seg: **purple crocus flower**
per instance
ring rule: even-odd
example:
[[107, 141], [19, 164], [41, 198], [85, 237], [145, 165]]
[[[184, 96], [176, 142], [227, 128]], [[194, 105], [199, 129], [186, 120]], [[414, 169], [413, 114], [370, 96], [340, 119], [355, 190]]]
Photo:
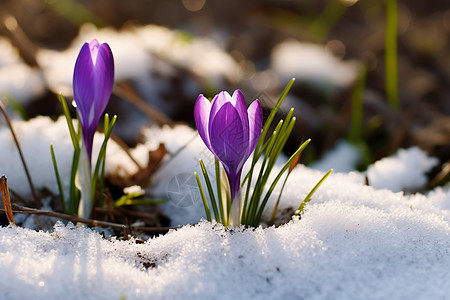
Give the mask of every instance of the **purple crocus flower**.
[[261, 105], [258, 100], [253, 101], [247, 109], [244, 97], [240, 90], [236, 90], [231, 97], [227, 92], [223, 91], [214, 97], [211, 102], [200, 93], [195, 104], [194, 113], [195, 120], [198, 131], [205, 144], [209, 149], [222, 163], [227, 174], [231, 191], [231, 199], [233, 200], [237, 194], [240, 188], [240, 179], [243, 165], [253, 151], [261, 133], [263, 117]]
[[75, 66], [73, 80], [74, 99], [76, 103], [79, 116], [82, 127], [82, 134], [90, 163], [91, 161], [93, 137], [99, 121], [105, 109], [111, 95], [114, 81], [114, 62], [112, 53], [110, 48], [107, 43], [100, 44], [95, 38], [92, 41], [83, 45], [78, 56]]

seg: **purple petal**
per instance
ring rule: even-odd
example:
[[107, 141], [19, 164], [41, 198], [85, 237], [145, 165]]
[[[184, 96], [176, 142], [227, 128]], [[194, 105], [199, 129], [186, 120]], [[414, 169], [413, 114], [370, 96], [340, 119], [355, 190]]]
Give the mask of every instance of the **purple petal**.
[[[114, 79], [114, 62], [112, 56], [111, 50], [107, 44], [102, 44], [98, 50], [97, 56], [94, 62], [94, 77], [95, 87], [93, 90], [95, 100], [92, 104], [91, 108], [89, 112], [89, 123], [96, 127], [107, 105], [112, 92], [113, 85]], [[96, 50], [90, 50], [94, 52]], [[92, 53], [94, 59], [94, 53]]]
[[112, 92], [114, 81], [114, 61], [110, 47], [104, 42], [100, 47], [94, 66], [97, 79], [97, 83], [98, 99], [99, 101], [95, 103], [95, 111], [96, 115], [100, 118], [104, 111], [109, 101]]
[[75, 65], [73, 81], [74, 99], [77, 105], [77, 110], [78, 110], [80, 119], [82, 124], [87, 124], [90, 107], [90, 103], [92, 103], [94, 95], [93, 96], [91, 92], [93, 89], [94, 78], [92, 58], [90, 53], [89, 44], [85, 43], [82, 47], [79, 54]]
[[249, 126], [249, 122], [247, 110], [247, 106], [243, 95], [241, 91], [238, 88], [233, 94], [232, 99], [233, 99], [235, 103], [233, 105], [235, 106], [240, 117], [244, 132], [244, 135], [248, 136]]
[[248, 108], [249, 124], [249, 141], [247, 157], [249, 157], [252, 152], [256, 146], [260, 136], [262, 128], [263, 118], [263, 114], [261, 106], [259, 101], [255, 99]]
[[218, 111], [222, 108], [225, 103], [230, 102], [231, 98], [231, 96], [226, 91], [222, 91], [218, 95], [217, 94], [211, 102], [211, 108], [209, 120], [209, 132], [211, 132], [211, 126]]
[[211, 105], [210, 101], [201, 94], [197, 98], [194, 109], [194, 117], [196, 125], [198, 131], [200, 136], [208, 148], [211, 150], [210, 140], [208, 130], [209, 119], [210, 115]]
[[211, 146], [216, 156], [223, 164], [227, 172], [227, 173], [236, 174], [238, 167], [244, 159], [248, 146], [248, 137], [245, 137], [243, 133], [242, 126], [239, 115], [235, 107], [230, 102], [226, 102], [217, 113], [213, 122], [210, 121], [210, 138]]
[[91, 54], [92, 59], [95, 64], [97, 58], [99, 47], [100, 49], [100, 45], [97, 39], [94, 39], [89, 42], [89, 46]]

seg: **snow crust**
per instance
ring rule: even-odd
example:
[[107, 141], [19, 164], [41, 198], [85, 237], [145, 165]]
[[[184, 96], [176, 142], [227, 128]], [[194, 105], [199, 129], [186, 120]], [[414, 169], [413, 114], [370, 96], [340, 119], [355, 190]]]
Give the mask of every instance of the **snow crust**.
[[[143, 244], [104, 238], [93, 230], [57, 223], [52, 233], [13, 227], [0, 227], [0, 297], [6, 299], [118, 299], [123, 296], [129, 299], [446, 299], [450, 291], [450, 188], [438, 188], [426, 194], [407, 195], [364, 185], [362, 173], [333, 173], [319, 189], [307, 206], [302, 218], [279, 227], [249, 229], [239, 228], [226, 230], [220, 225], [203, 221], [194, 226], [186, 225], [163, 236], [151, 238]], [[180, 173], [192, 174], [198, 164], [198, 158], [203, 157], [207, 161], [208, 155], [194, 131], [184, 126], [178, 126], [173, 129], [167, 127], [159, 131], [149, 130], [146, 134], [148, 141], [134, 150], [137, 157], [155, 145], [154, 139], [166, 142], [169, 153], [159, 174], [155, 176], [152, 189], [166, 196], [170, 190], [166, 181]], [[46, 118], [37, 118], [35, 128], [20, 129], [26, 124], [16, 123], [20, 138], [37, 156], [29, 161], [35, 164], [39, 155], [48, 151], [49, 137], [53, 138], [57, 157], [61, 160], [70, 145], [63, 119], [55, 123]], [[280, 212], [295, 208], [324, 173], [299, 164], [287, 182], [280, 205]], [[165, 212], [179, 224], [198, 221], [204, 213], [202, 207], [193, 202], [191, 206], [175, 204], [173, 200], [166, 203]], [[433, 160], [412, 148], [384, 161], [386, 170], [391, 165], [418, 163], [409, 172], [423, 173]], [[53, 178], [52, 169], [47, 165], [33, 166], [39, 171], [37, 178]], [[3, 128], [0, 134], [2, 152], [12, 147]], [[381, 175], [388, 181], [399, 181], [401, 177], [386, 172]], [[9, 168], [8, 179], [21, 169], [17, 162]], [[183, 192], [195, 192], [194, 187], [187, 180]], [[273, 198], [265, 210], [270, 214], [274, 203]], [[411, 176], [410, 181], [420, 181], [420, 176]], [[1, 161], [2, 167], [11, 162]], [[23, 174], [16, 177], [23, 179]]]

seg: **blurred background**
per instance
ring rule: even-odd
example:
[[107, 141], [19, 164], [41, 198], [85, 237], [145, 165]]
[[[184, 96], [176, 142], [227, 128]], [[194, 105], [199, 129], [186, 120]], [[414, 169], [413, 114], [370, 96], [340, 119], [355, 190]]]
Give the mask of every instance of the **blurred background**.
[[310, 164], [341, 143], [346, 142], [361, 153], [357, 166], [361, 171], [374, 161], [394, 153], [400, 148], [417, 146], [439, 159], [440, 163], [430, 176], [438, 175], [450, 158], [450, 6], [447, 1], [433, 0], [424, 1], [332, 0], [258, 0], [180, 0], [166, 1], [144, 0], [0, 0], [0, 95], [15, 118], [31, 118], [38, 115], [47, 115], [56, 118], [62, 113], [57, 96], [60, 91], [70, 99], [72, 73], [77, 53], [85, 41], [95, 38], [109, 43], [115, 56], [116, 70], [116, 86], [107, 111], [119, 115], [116, 132], [130, 147], [139, 142], [140, 128], [151, 123], [159, 125], [185, 123], [193, 127], [193, 105], [199, 93], [211, 97], [223, 89], [231, 92], [240, 88], [249, 103], [257, 97], [268, 112], [292, 76], [297, 79], [279, 112], [280, 119], [293, 106], [297, 120], [296, 128], [285, 151], [291, 153], [303, 139], [311, 138], [312, 142], [302, 157], [303, 163]]

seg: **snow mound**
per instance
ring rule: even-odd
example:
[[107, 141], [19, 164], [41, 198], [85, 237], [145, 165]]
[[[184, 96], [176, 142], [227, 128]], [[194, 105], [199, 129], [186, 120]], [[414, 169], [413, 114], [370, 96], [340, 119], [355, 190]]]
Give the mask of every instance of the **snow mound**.
[[319, 45], [299, 42], [295, 40], [287, 40], [275, 46], [271, 55], [271, 65], [274, 71], [280, 75], [283, 81], [288, 81], [293, 77], [302, 82], [308, 83], [320, 89], [333, 91], [340, 88], [346, 87], [354, 81], [358, 75], [358, 68], [356, 63], [352, 62], [345, 62], [340, 60], [324, 47]]
[[367, 174], [370, 185], [376, 188], [386, 188], [392, 191], [397, 192], [404, 190], [414, 190], [422, 188], [427, 182], [426, 173], [438, 164], [438, 158], [429, 157], [426, 152], [417, 147], [413, 147], [408, 149], [400, 149], [392, 156], [380, 160], [368, 168]]

